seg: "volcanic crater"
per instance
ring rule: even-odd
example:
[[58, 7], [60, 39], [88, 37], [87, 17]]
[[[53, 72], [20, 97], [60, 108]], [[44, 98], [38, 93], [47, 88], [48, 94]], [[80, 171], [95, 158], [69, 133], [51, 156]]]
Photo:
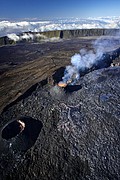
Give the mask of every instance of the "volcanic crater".
[[[85, 47], [91, 50], [93, 38], [84, 39], [64, 40], [60, 42], [55, 42], [39, 44], [26, 44], [25, 47], [29, 48], [43, 49], [45, 53], [38, 58], [39, 54], [36, 53], [37, 60], [27, 61], [9, 69], [9, 68], [2, 73], [1, 78], [1, 107], [0, 126], [1, 130], [0, 143], [0, 174], [3, 179], [37, 179], [45, 180], [49, 179], [53, 180], [60, 179], [74, 180], [81, 179], [99, 179], [111, 179], [111, 180], [120, 178], [120, 140], [119, 142], [120, 134], [120, 79], [120, 69], [119, 65], [120, 61], [120, 49], [119, 47], [111, 49], [111, 51], [107, 51], [97, 63], [89, 69], [87, 68], [80, 72], [82, 77], [73, 85], [69, 84], [64, 88], [58, 86], [58, 84], [63, 78], [66, 65], [70, 64], [70, 57], [76, 52]], [[18, 50], [19, 45], [9, 47]], [[14, 51], [13, 56], [21, 57]], [[28, 59], [33, 58], [29, 53]], [[2, 47], [4, 49], [10, 49], [7, 47]]]

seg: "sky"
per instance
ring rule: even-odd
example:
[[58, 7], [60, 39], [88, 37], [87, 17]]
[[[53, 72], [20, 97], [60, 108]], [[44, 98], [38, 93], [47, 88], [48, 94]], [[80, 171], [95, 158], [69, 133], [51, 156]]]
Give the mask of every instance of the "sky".
[[36, 18], [37, 19], [41, 19], [45, 20], [56, 18], [72, 18], [70, 17], [79, 18], [96, 17], [115, 16], [120, 16], [120, 0], [50, 0], [4, 0], [0, 0], [0, 19], [26, 19], [24, 18], [32, 19]]

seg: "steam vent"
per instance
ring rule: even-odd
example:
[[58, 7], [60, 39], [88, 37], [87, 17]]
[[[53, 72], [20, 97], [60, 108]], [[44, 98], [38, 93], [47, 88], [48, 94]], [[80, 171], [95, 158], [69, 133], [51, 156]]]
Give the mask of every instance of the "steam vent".
[[[60, 36], [60, 31], [56, 32], [46, 32], [46, 36], [56, 35], [61, 37], [57, 41], [39, 42], [19, 42], [10, 46], [0, 46], [0, 62], [1, 66], [0, 71], [0, 145], [0, 180], [120, 180], [120, 65], [120, 39], [112, 36], [113, 30], [97, 30], [76, 31], [62, 31]], [[101, 38], [95, 39], [102, 34]], [[86, 32], [86, 35], [80, 34]]]

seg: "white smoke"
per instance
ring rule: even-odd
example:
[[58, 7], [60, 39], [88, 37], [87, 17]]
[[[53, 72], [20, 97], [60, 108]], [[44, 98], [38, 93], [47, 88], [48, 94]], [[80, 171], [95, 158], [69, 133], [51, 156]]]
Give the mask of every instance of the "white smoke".
[[[80, 76], [80, 70], [83, 71], [86, 69], [88, 69], [92, 67], [96, 62], [97, 61], [102, 57], [103, 53], [100, 51], [96, 51], [95, 54], [92, 50], [88, 51], [84, 49], [80, 50], [80, 53], [76, 54], [75, 55], [71, 57], [71, 65], [67, 66], [64, 74], [65, 74], [63, 78], [62, 78], [65, 83], [71, 79], [73, 82], [72, 82], [74, 85], [75, 81], [79, 80]], [[74, 78], [74, 81], [73, 80]]]
[[[93, 67], [93, 65], [96, 65], [99, 61], [103, 61], [104, 59], [102, 57], [105, 52], [110, 50], [110, 48], [112, 48], [118, 45], [120, 45], [120, 35], [119, 37], [111, 38], [110, 37], [106, 39], [101, 38], [101, 37], [96, 40], [93, 44], [93, 50], [81, 49], [79, 53], [76, 54], [71, 57], [71, 65], [67, 66], [66, 67], [63, 78], [62, 77], [62, 82], [67, 83], [69, 83], [69, 81], [71, 85], [75, 84], [78, 79], [79, 81], [80, 75], [80, 73], [87, 69], [89, 69]], [[72, 81], [72, 83], [70, 82]]]

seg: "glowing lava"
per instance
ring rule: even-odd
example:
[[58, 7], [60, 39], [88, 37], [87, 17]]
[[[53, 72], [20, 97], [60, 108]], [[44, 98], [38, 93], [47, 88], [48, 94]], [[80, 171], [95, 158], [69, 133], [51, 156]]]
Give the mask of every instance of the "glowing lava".
[[67, 83], [65, 83], [61, 81], [61, 82], [58, 83], [58, 86], [61, 87], [65, 88], [67, 85]]
[[71, 79], [66, 82], [60, 81], [58, 84], [59, 87], [63, 87], [64, 89], [67, 85], [71, 84], [72, 80]]
[[17, 120], [19, 124], [20, 130], [21, 128], [20, 132], [22, 132], [23, 131], [25, 127], [25, 123], [23, 121], [19, 120]]

